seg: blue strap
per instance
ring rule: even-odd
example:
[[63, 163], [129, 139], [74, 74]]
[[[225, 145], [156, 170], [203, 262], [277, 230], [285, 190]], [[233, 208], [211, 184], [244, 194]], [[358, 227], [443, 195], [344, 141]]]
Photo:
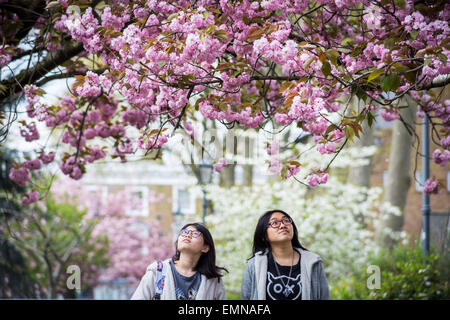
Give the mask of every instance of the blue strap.
[[163, 291], [165, 279], [165, 274], [162, 261], [158, 260], [157, 261], [156, 283], [156, 290], [154, 299], [156, 300], [160, 300], [162, 291]]

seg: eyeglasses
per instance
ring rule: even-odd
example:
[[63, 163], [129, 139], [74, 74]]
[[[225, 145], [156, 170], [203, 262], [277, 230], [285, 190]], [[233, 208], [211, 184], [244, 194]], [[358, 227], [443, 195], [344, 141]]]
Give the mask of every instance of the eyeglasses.
[[280, 220], [273, 220], [268, 223], [268, 227], [269, 226], [273, 228], [279, 228], [281, 224], [281, 221], [284, 225], [288, 225], [292, 224], [292, 219], [288, 218], [290, 217], [285, 217]]
[[180, 235], [185, 236], [190, 235], [194, 238], [198, 238], [202, 233], [200, 231], [194, 230], [183, 229], [180, 231]]

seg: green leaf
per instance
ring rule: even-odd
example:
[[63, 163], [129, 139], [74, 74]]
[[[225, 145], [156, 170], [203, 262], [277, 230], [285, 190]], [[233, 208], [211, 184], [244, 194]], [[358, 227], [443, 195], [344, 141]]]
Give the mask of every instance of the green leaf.
[[57, 1], [52, 1], [50, 2], [49, 2], [45, 8], [45, 9], [49, 9], [54, 8], [60, 6], [60, 3]]
[[416, 39], [419, 32], [418, 30], [411, 30], [410, 32], [410, 36], [412, 40], [415, 40]]
[[351, 142], [353, 142], [355, 134], [353, 128], [350, 126], [346, 126], [344, 129], [347, 139]]
[[315, 57], [310, 57], [305, 63], [303, 66], [303, 69], [306, 70], [311, 64], [315, 59]]
[[395, 74], [391, 74], [385, 77], [384, 77], [381, 83], [381, 89], [385, 92], [394, 91], [398, 90], [397, 89], [400, 85], [400, 78]]
[[324, 61], [322, 65], [322, 71], [325, 77], [328, 77], [326, 76], [330, 75], [331, 71], [331, 66], [329, 62], [328, 61]]
[[366, 102], [367, 98], [368, 97], [366, 93], [361, 87], [357, 87], [355, 91], [356, 96], [361, 100], [364, 100], [362, 101]]
[[217, 26], [215, 25], [211, 25], [209, 26], [205, 29], [205, 33], [209, 33], [208, 34], [215, 30]]
[[159, 61], [157, 64], [158, 68], [161, 68], [165, 66], [167, 62], [165, 61]]
[[367, 44], [368, 43], [364, 42], [362, 43], [353, 49], [350, 55], [353, 57], [355, 57], [362, 53], [365, 48], [366, 48]]
[[324, 136], [328, 136], [330, 133], [338, 128], [336, 125], [332, 124], [330, 125], [329, 125], [324, 135]]
[[411, 72], [407, 72], [402, 75], [412, 84], [416, 82], [417, 72], [418, 71], [415, 71]]
[[401, 8], [401, 9], [405, 9], [406, 4], [405, 0], [396, 0], [393, 2]]
[[377, 78], [382, 74], [384, 73], [384, 70], [382, 69], [378, 69], [374, 71], [369, 75], [367, 82], [370, 82]]
[[438, 53], [437, 55], [444, 64], [445, 66], [447, 63], [447, 57], [446, 55], [442, 53]]
[[218, 38], [222, 40], [228, 41], [229, 39], [227, 33], [227, 31], [223, 30], [218, 30], [214, 32], [214, 35]]
[[230, 76], [230, 78], [234, 78], [238, 76], [242, 73], [242, 70], [235, 70]]
[[287, 162], [289, 163], [289, 164], [294, 166], [298, 166], [298, 167], [302, 165], [297, 161], [295, 160], [291, 160]]
[[395, 44], [395, 40], [392, 38], [386, 38], [383, 43], [386, 48], [388, 49], [392, 49]]
[[375, 121], [375, 117], [372, 115], [373, 114], [369, 112], [367, 115], [367, 121], [370, 128], [372, 128], [373, 122]]

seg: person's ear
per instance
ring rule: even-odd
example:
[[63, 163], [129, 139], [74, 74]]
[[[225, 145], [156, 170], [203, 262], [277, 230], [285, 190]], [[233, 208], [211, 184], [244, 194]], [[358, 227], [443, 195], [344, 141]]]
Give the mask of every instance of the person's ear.
[[208, 245], [204, 245], [202, 250], [201, 251], [202, 253], [206, 253], [210, 250], [210, 246]]

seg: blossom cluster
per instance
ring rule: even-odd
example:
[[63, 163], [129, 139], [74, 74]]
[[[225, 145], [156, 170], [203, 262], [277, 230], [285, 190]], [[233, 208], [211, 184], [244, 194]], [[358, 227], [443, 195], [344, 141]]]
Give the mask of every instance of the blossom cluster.
[[[192, 3], [184, 1], [140, 1], [118, 0], [92, 7], [61, 0], [57, 2], [47, 0], [48, 20], [41, 17], [34, 27], [37, 42], [42, 42], [49, 52], [62, 49], [54, 39], [68, 39], [83, 45], [83, 52], [64, 64], [67, 71], [77, 74], [71, 92], [54, 105], [49, 106], [41, 102], [42, 91], [34, 86], [24, 87], [27, 115], [53, 128], [63, 127], [62, 142], [74, 149], [60, 166], [64, 173], [76, 179], [83, 177], [84, 164], [109, 156], [118, 156], [125, 162], [128, 154], [139, 148], [144, 150], [161, 148], [171, 136], [163, 134], [147, 136], [148, 129], [158, 127], [161, 131], [171, 125], [179, 127], [197, 112], [205, 118], [220, 122], [229, 128], [238, 125], [249, 128], [264, 128], [272, 119], [280, 126], [295, 125], [313, 136], [319, 152], [324, 156], [340, 152], [341, 144], [353, 130], [346, 130], [348, 116], [342, 112], [347, 96], [356, 96], [368, 106], [359, 111], [351, 125], [356, 128], [377, 109], [386, 121], [399, 119], [398, 109], [394, 102], [407, 93], [421, 103], [418, 115], [423, 117], [427, 114], [437, 117], [444, 129], [443, 144], [447, 142], [450, 113], [450, 101], [440, 102], [438, 96], [429, 96], [423, 89], [434, 85], [437, 79], [450, 73], [449, 27], [450, 5], [442, 2], [430, 4], [431, 10], [423, 10], [411, 0], [396, 2], [372, 2], [365, 0], [319, 0], [316, 7], [308, 0], [268, 1], [219, 1], [205, 0]], [[268, 163], [271, 170], [285, 176], [295, 175], [299, 170], [297, 165], [284, 166], [275, 155]], [[11, 50], [9, 44], [0, 48], [0, 66], [10, 63], [21, 50]], [[22, 134], [28, 142], [39, 136], [32, 124]], [[442, 146], [435, 158], [440, 164], [446, 163], [448, 147]], [[113, 148], [102, 150], [95, 142], [103, 139], [111, 140]], [[17, 22], [17, 15], [1, 11], [6, 21]], [[139, 129], [142, 135], [131, 138], [128, 127]], [[336, 127], [344, 134], [333, 139], [329, 133]], [[327, 180], [311, 175], [312, 185]], [[16, 29], [2, 37], [14, 37]], [[187, 124], [188, 133], [194, 135]]]
[[[113, 281], [124, 277], [134, 289], [138, 284], [147, 267], [157, 259], [167, 259], [173, 251], [173, 247], [170, 235], [162, 235], [161, 226], [157, 220], [150, 219], [143, 221], [137, 217], [130, 216], [126, 214], [138, 200], [132, 196], [132, 187], [125, 190], [119, 190], [115, 192], [103, 191], [106, 186], [91, 191], [80, 181], [75, 181], [63, 176], [57, 179], [51, 189], [53, 197], [59, 202], [75, 204], [88, 213], [84, 216], [84, 222], [94, 218], [98, 220], [90, 237], [89, 242], [96, 246], [98, 237], [106, 236], [108, 240], [106, 254], [108, 258], [108, 263], [105, 270], [95, 270], [91, 285], [96, 285], [102, 282]], [[163, 200], [164, 195], [150, 191], [148, 201], [157, 204]], [[87, 266], [90, 270], [92, 266]]]

